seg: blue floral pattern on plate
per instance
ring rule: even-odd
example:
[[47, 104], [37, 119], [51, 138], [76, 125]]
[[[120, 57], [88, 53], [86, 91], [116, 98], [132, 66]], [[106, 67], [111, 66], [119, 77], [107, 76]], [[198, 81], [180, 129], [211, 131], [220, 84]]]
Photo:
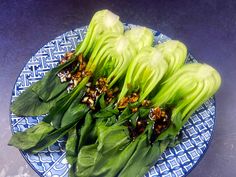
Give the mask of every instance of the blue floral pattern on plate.
[[[215, 98], [210, 98], [207, 102], [202, 105], [191, 117], [182, 130], [183, 139], [180, 144], [179, 144], [173, 148], [168, 148], [162, 155], [154, 166], [150, 168], [149, 172], [144, 176], [149, 177], [155, 177], [159, 176], [168, 177], [175, 177], [186, 176], [193, 168], [204, 154], [207, 149], [213, 129], [215, 120]], [[76, 45], [82, 41], [87, 31], [87, 27], [82, 27], [65, 33], [51, 41], [39, 50], [28, 62], [23, 69], [16, 81], [12, 94], [12, 101], [33, 83], [41, 79], [45, 74], [49, 70], [57, 65], [65, 52], [74, 50]], [[62, 138], [56, 142], [53, 146], [47, 148], [39, 153], [33, 155], [23, 151], [21, 151], [22, 155], [30, 165], [40, 176], [51, 177], [64, 177], [68, 176], [68, 170], [69, 166], [65, 158], [65, 140]], [[33, 117], [18, 117], [11, 113], [10, 118], [11, 127], [13, 133], [22, 131], [37, 124], [38, 122], [42, 120], [43, 116]], [[161, 43], [169, 39], [167, 36], [156, 31], [153, 31], [155, 38], [155, 43]], [[197, 62], [189, 53], [187, 60], [187, 62]], [[126, 30], [136, 25], [125, 24]]]

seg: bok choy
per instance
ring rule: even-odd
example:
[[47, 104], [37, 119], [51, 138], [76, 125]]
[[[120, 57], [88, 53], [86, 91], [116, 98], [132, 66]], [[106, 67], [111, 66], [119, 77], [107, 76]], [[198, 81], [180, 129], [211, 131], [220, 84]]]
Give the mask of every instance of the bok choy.
[[168, 66], [168, 70], [165, 76], [165, 78], [167, 78], [171, 76], [173, 74], [180, 68], [184, 65], [185, 60], [187, 56], [187, 49], [185, 45], [181, 42], [176, 40], [169, 40], [165, 42], [157, 45], [155, 47], [164, 55], [164, 59], [167, 61], [169, 68]]
[[164, 107], [173, 106], [174, 108], [172, 111], [172, 122], [180, 122], [178, 119], [180, 113], [181, 121], [182, 122], [181, 126], [186, 122], [193, 112], [216, 92], [219, 88], [221, 84], [221, 78], [218, 72], [212, 67], [206, 64], [193, 63], [195, 64], [188, 64], [184, 66], [180, 69], [163, 85], [161, 89], [157, 94], [152, 100], [155, 107], [158, 106]]
[[[80, 66], [82, 64], [78, 62], [78, 55], [82, 53], [85, 56], [87, 56], [87, 61], [89, 57], [87, 53], [91, 53], [96, 43], [99, 36], [105, 32], [113, 32], [119, 34], [123, 34], [124, 30], [123, 24], [119, 20], [119, 16], [115, 15], [115, 14], [108, 10], [103, 10], [96, 12], [92, 19], [90, 25], [89, 23], [88, 31], [83, 42], [77, 46], [76, 51], [69, 57], [66, 56], [65, 59], [69, 61], [63, 63], [56, 67], [51, 70], [52, 71], [47, 72], [43, 79], [35, 83], [31, 86], [25, 90], [25, 92], [18, 97], [16, 99], [13, 103], [11, 107], [11, 111], [15, 114], [19, 116], [36, 116], [48, 113], [51, 108], [55, 105], [55, 102], [64, 97], [66, 94], [69, 82], [65, 82], [61, 83], [59, 77], [58, 79], [58, 74], [69, 67], [74, 67], [74, 65]], [[77, 67], [73, 68], [76, 69]]]
[[[161, 89], [152, 100], [152, 107], [148, 113], [142, 118], [146, 120], [145, 130], [133, 140], [130, 136], [129, 128], [126, 123], [120, 121], [120, 116], [117, 117], [118, 122], [109, 127], [99, 123], [97, 143], [82, 147], [77, 160], [77, 176], [94, 176], [115, 176], [122, 177], [131, 176], [140, 177], [144, 175], [147, 171], [157, 160], [167, 147], [173, 144], [179, 132], [192, 113], [205, 101], [211, 97], [219, 88], [221, 81], [220, 77], [217, 71], [211, 67], [205, 64], [188, 64], [181, 68], [166, 81]], [[162, 118], [158, 111], [153, 111], [159, 109], [166, 110], [171, 108], [170, 115], [170, 121], [168, 127], [159, 132], [158, 132], [157, 127], [162, 125], [159, 119]]]
[[[149, 109], [141, 109], [134, 113], [130, 112], [129, 107], [122, 111], [121, 115], [116, 114], [120, 112], [114, 112], [115, 108], [109, 105], [94, 115], [97, 120], [95, 127], [97, 135], [97, 141], [92, 144], [83, 145], [79, 152], [75, 170], [76, 176], [114, 176], [119, 171], [129, 158], [128, 154], [120, 150], [126, 147], [125, 146], [129, 144], [131, 139], [129, 135], [130, 135], [128, 128], [122, 124], [128, 120], [136, 121], [138, 116], [143, 117], [149, 113]], [[119, 95], [118, 103], [119, 107], [124, 106], [125, 101], [127, 101], [126, 96], [136, 92], [140, 94], [140, 97], [135, 98], [134, 102], [138, 101], [142, 102], [162, 78], [167, 70], [168, 66], [161, 53], [156, 49], [152, 47], [143, 47], [132, 61], [127, 71], [122, 89]], [[127, 150], [131, 153], [136, 149], [138, 144], [135, 143]], [[118, 122], [114, 121], [111, 123], [110, 119], [114, 118], [114, 116], [118, 116], [119, 118]]]
[[102, 10], [95, 13], [91, 21], [87, 31], [86, 36], [81, 45], [82, 46], [78, 45], [78, 49], [77, 47], [76, 52], [77, 55], [81, 53], [85, 56], [91, 52], [91, 49], [93, 49], [99, 36], [105, 32], [113, 32], [117, 34], [123, 34], [124, 30], [123, 24], [120, 22], [119, 18], [120, 17], [108, 10]]
[[119, 96], [119, 100], [124, 97], [128, 94], [130, 94], [133, 92], [140, 92], [140, 101], [143, 101], [148, 95], [151, 91], [162, 78], [167, 70], [168, 66], [161, 53], [156, 49], [152, 47], [145, 47], [147, 48], [142, 48], [138, 54], [132, 62], [129, 67], [126, 75], [124, 85]]
[[[86, 97], [85, 90], [86, 85], [89, 81], [93, 85], [101, 78], [107, 78], [107, 83], [109, 88], [113, 86], [118, 79], [123, 77], [126, 72], [128, 66], [131, 61], [136, 53], [136, 49], [132, 48], [132, 44], [127, 37], [123, 35], [111, 33], [103, 33], [99, 39], [99, 42], [95, 46], [90, 58], [92, 62], [92, 65], [89, 65], [90, 61], [86, 67], [86, 71], [93, 71], [92, 75], [85, 76], [79, 84], [70, 93], [66, 95], [61, 99], [57, 101], [54, 107], [50, 110], [48, 115], [42, 120], [54, 127], [56, 132], [61, 132], [56, 136], [54, 135], [53, 141], [49, 141], [48, 140], [47, 136], [43, 138], [48, 141], [42, 139], [35, 140], [34, 148], [32, 152], [36, 152], [45, 148], [46, 144], [48, 146], [54, 142], [61, 137], [60, 134], [64, 134], [69, 131], [71, 127], [72, 127], [83, 118], [84, 118], [87, 113], [89, 109], [84, 103], [81, 103], [82, 98]], [[18, 134], [22, 134], [25, 138], [24, 144], [27, 144], [27, 136], [33, 134], [27, 134], [27, 132], [31, 132], [31, 129], [27, 129], [26, 132], [14, 134], [9, 144], [16, 146], [21, 149], [22, 142], [17, 141]], [[86, 103], [91, 102], [89, 101], [95, 102], [95, 100], [88, 99]], [[92, 76], [92, 80], [90, 81], [91, 76]], [[28, 148], [23, 150], [29, 150]]]
[[125, 32], [125, 36], [132, 42], [137, 51], [140, 51], [143, 47], [150, 46], [151, 46], [154, 40], [154, 37], [151, 30], [145, 27], [141, 27], [137, 26], [139, 27], [135, 27], [130, 30], [129, 30]]
[[[167, 109], [168, 107], [172, 108], [171, 115], [171, 121], [169, 127], [156, 137], [151, 147], [148, 143], [144, 143], [144, 147], [136, 149], [129, 161], [123, 169], [118, 176], [123, 177], [131, 175], [136, 176], [140, 176], [144, 175], [147, 170], [155, 163], [157, 159], [169, 144], [170, 145], [175, 139], [184, 124], [189, 118], [196, 109], [214, 94], [219, 88], [221, 84], [221, 79], [219, 73], [215, 69], [208, 65], [204, 64], [189, 64], [184, 66], [180, 69], [165, 83], [161, 89], [157, 94], [155, 98], [152, 99], [154, 109], [160, 108]], [[144, 160], [140, 157], [140, 153], [144, 155]]]

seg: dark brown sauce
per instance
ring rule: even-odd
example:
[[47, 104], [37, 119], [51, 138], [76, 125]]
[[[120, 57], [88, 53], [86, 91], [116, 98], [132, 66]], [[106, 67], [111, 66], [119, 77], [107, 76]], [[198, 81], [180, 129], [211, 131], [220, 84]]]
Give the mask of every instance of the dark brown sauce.
[[151, 109], [149, 114], [149, 118], [137, 118], [136, 124], [134, 127], [130, 122], [126, 122], [125, 124], [128, 128], [130, 136], [130, 137], [133, 141], [137, 137], [144, 132], [148, 124], [148, 121], [154, 121], [154, 123], [152, 129], [153, 130], [152, 133], [150, 141], [151, 145], [161, 133], [169, 127], [171, 120], [171, 109], [164, 109], [158, 108], [154, 108], [152, 109]]
[[166, 113], [159, 115], [161, 116], [157, 119], [155, 121], [153, 128], [153, 133], [151, 137], [150, 142], [152, 144], [160, 134], [164, 131], [170, 126], [171, 120], [171, 109], [164, 109], [166, 110], [161, 109], [161, 111], [163, 111]]
[[[80, 81], [82, 81], [83, 78], [87, 76], [91, 76], [93, 74], [89, 71], [86, 71], [86, 67], [87, 63], [86, 63], [85, 59], [82, 54], [78, 54], [80, 55], [76, 56], [76, 60], [72, 62], [69, 66], [66, 67], [57, 74], [60, 79], [61, 82], [69, 82], [67, 90], [69, 91], [73, 90], [73, 88], [77, 86]], [[64, 64], [65, 63], [72, 58], [72, 57], [74, 53], [72, 52], [67, 52], [63, 58], [61, 59], [60, 64]]]
[[119, 89], [116, 87], [113, 89], [109, 89], [108, 87], [107, 78], [103, 77], [101, 77], [96, 81], [95, 85], [91, 84], [93, 83], [92, 79], [94, 78], [91, 78], [89, 83], [87, 84], [86, 85], [86, 92], [82, 100], [82, 102], [87, 104], [91, 109], [95, 110], [95, 104], [98, 98], [101, 94], [105, 94], [105, 100], [107, 104], [111, 102], [113, 98], [117, 95]]
[[142, 119], [138, 118], [136, 122], [136, 126], [133, 126], [129, 121], [124, 124], [128, 127], [130, 138], [133, 140], [145, 131], [147, 124], [147, 119]]
[[139, 97], [140, 97], [139, 94], [134, 92], [134, 93], [131, 94], [123, 98], [119, 101], [118, 106], [119, 109], [123, 109], [127, 107], [130, 103], [134, 103], [138, 101]]

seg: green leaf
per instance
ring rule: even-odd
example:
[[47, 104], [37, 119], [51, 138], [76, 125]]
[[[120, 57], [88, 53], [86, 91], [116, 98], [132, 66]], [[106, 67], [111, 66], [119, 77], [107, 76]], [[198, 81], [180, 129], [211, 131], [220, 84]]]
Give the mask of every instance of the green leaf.
[[93, 129], [92, 121], [92, 117], [89, 111], [86, 115], [84, 123], [81, 128], [79, 127], [78, 126], [69, 131], [66, 146], [66, 157], [71, 166], [69, 170], [69, 176], [72, 177], [77, 176], [75, 175], [76, 171], [76, 165], [77, 161], [78, 153], [83, 145], [87, 144], [94, 143], [92, 134], [93, 132], [92, 127]]
[[97, 160], [93, 168], [92, 175], [87, 175], [90, 176], [117, 176], [117, 175], [122, 169], [125, 166], [129, 159], [130, 158], [137, 147], [138, 141], [134, 141], [129, 144], [126, 144], [122, 146], [122, 148], [115, 149], [105, 154], [100, 152], [97, 156]]
[[77, 60], [77, 58], [74, 54], [71, 59], [66, 62], [66, 63], [59, 65], [51, 70], [52, 71], [47, 72], [43, 78], [35, 84], [34, 84], [31, 86], [33, 91], [45, 102], [47, 102], [61, 94], [67, 88], [68, 84], [68, 82], [62, 83], [57, 75], [60, 71], [73, 63], [73, 62]]
[[29, 128], [23, 132], [18, 132], [12, 135], [12, 136], [8, 144], [8, 145], [17, 147], [19, 149], [23, 150], [27, 150], [34, 147], [34, 146], [46, 136], [50, 133], [54, 131], [54, 129], [51, 125], [44, 122], [41, 122], [36, 125], [30, 128]]
[[72, 122], [72, 123], [68, 125], [63, 127], [64, 128], [54, 129], [56, 130], [52, 132], [47, 134], [46, 136], [41, 139], [40, 140], [35, 146], [27, 150], [32, 153], [37, 153], [52, 145], [59, 139], [66, 135], [70, 130], [71, 129], [75, 126], [76, 122]]
[[76, 122], [77, 119], [78, 121], [78, 117], [83, 118], [89, 110], [89, 107], [85, 104], [81, 104], [78, 102], [74, 102], [69, 108], [66, 112], [62, 118], [60, 127], [62, 127], [66, 126], [72, 122]]
[[122, 112], [121, 110], [121, 113], [118, 117], [118, 121], [120, 121], [127, 120], [130, 116], [132, 112], [127, 106]]
[[152, 140], [153, 136], [153, 132], [154, 134], [153, 128], [155, 123], [156, 122], [149, 119], [148, 122], [148, 124], [146, 128], [147, 134], [146, 132], [148, 140], [151, 144], [153, 142], [153, 138]]
[[56, 102], [67, 94], [66, 88], [67, 88], [68, 83], [61, 83], [60, 80], [57, 75], [58, 72], [72, 63], [77, 59], [74, 55], [69, 61], [54, 68], [51, 71], [47, 72], [45, 76], [39, 81], [35, 83], [24, 91], [21, 95], [17, 97], [15, 101], [13, 102], [11, 107], [11, 111], [18, 116], [37, 116], [48, 113], [50, 109], [54, 106]]
[[81, 127], [80, 132], [80, 138], [78, 144], [78, 152], [81, 148], [81, 147], [88, 143], [90, 141], [90, 137], [89, 137], [91, 130], [92, 132], [93, 125], [92, 127], [93, 119], [91, 113], [92, 112], [88, 112], [86, 115], [84, 125]]
[[105, 125], [109, 127], [110, 126], [114, 125], [117, 121], [116, 115], [114, 115], [110, 117], [104, 122], [106, 122]]
[[132, 115], [129, 119], [129, 121], [135, 128], [138, 117], [138, 112], [130, 114]]
[[107, 105], [105, 99], [105, 94], [103, 94], [99, 96], [95, 104], [97, 108], [98, 106], [100, 109], [104, 109]]
[[[36, 153], [42, 150], [56, 142], [56, 140], [57, 140], [67, 134], [70, 129], [72, 129], [78, 123], [80, 128], [81, 121], [84, 117], [88, 111], [89, 109], [86, 105], [80, 104], [78, 105], [82, 107], [80, 107], [75, 114], [72, 114], [66, 115], [67, 119], [69, 119], [71, 120], [66, 123], [62, 124], [62, 126], [54, 131], [50, 133], [49, 133], [38, 142], [37, 145], [28, 150], [31, 151], [29, 152]], [[71, 115], [72, 115], [72, 117], [68, 116]]]
[[139, 116], [142, 118], [147, 118], [150, 112], [150, 108], [146, 108], [143, 107], [139, 108]]
[[[143, 168], [144, 163], [146, 163], [146, 157], [148, 154], [149, 148], [151, 147], [150, 144], [147, 144], [147, 137], [146, 139], [145, 135], [141, 135], [141, 137], [135, 140], [137, 144], [137, 146], [135, 150], [131, 155], [128, 161], [122, 169], [121, 171], [117, 176], [125, 177], [129, 176], [133, 176], [137, 177], [140, 176], [140, 177], [144, 175], [140, 174], [137, 172], [135, 171], [139, 171], [140, 168]], [[158, 152], [159, 151], [155, 152], [158, 153]]]
[[[129, 103], [128, 106], [130, 109], [138, 107], [141, 105], [141, 102], [137, 101], [133, 103]], [[132, 92], [131, 91], [131, 93], [132, 93]]]
[[50, 71], [46, 73], [42, 80], [38, 81], [36, 84], [32, 85], [32, 90], [45, 102], [47, 102], [61, 94], [67, 88], [68, 84], [67, 82], [62, 83], [57, 75], [58, 71], [58, 68], [55, 68]]
[[69, 169], [68, 176], [71, 177], [77, 177], [75, 173], [76, 173], [76, 166], [73, 164]]
[[[118, 158], [120, 154], [130, 141], [128, 131], [126, 127], [122, 126], [115, 126], [107, 127], [103, 124], [99, 124], [98, 129], [98, 137], [98, 142], [92, 145], [84, 146], [82, 148], [80, 152], [79, 153], [77, 163], [77, 171], [76, 175], [79, 176], [87, 177], [94, 176], [115, 176], [114, 173], [113, 168], [115, 164], [119, 168], [119, 164], [121, 160], [124, 164], [124, 159], [128, 159], [128, 155], [122, 154], [124, 158]], [[119, 160], [120, 161], [117, 161], [117, 157]]]
[[174, 138], [172, 139], [174, 140], [170, 141], [170, 144], [169, 142], [168, 147], [172, 148], [179, 144], [180, 144], [180, 143], [182, 139], [181, 133]]
[[98, 147], [98, 151], [102, 151], [104, 153], [111, 151], [117, 148], [119, 148], [126, 144], [130, 141], [129, 138], [129, 134], [128, 130], [126, 126], [116, 126], [116, 125], [109, 127], [104, 126], [106, 125], [100, 124], [98, 128], [98, 140], [100, 143]]
[[118, 115], [119, 114], [119, 110], [115, 108], [114, 109], [114, 105], [110, 105], [108, 106], [103, 109], [102, 109], [99, 111], [93, 116], [97, 117], [95, 118], [106, 119], [114, 115]]
[[68, 133], [68, 137], [66, 143], [66, 158], [69, 164], [72, 165], [76, 162], [77, 156], [77, 147], [78, 141], [77, 130], [76, 125], [71, 129], [70, 129]]
[[90, 175], [93, 171], [93, 168], [95, 164], [96, 159], [98, 155], [97, 146], [97, 144], [93, 144], [91, 145], [83, 146], [78, 155], [76, 169], [76, 176], [90, 177]]
[[54, 106], [55, 102], [66, 94], [67, 94], [67, 92], [63, 92], [60, 97], [57, 98], [49, 101], [50, 102], [45, 102], [41, 99], [38, 96], [32, 89], [33, 88], [29, 87], [20, 95], [18, 96], [11, 106], [11, 110], [15, 115], [20, 116], [37, 116], [48, 113], [50, 109]]
[[[48, 123], [52, 123], [53, 126], [58, 129], [68, 123], [69, 120], [69, 123], [72, 118], [73, 120], [73, 116], [77, 114], [83, 113], [83, 109], [82, 111], [75, 110], [77, 109], [76, 107], [78, 106], [83, 108], [86, 109], [85, 105], [82, 105], [78, 104], [80, 101], [84, 93], [83, 90], [85, 86], [89, 79], [89, 77], [86, 77], [81, 81], [73, 91], [66, 95], [62, 98], [56, 102], [56, 104], [51, 108], [49, 114], [42, 120]], [[70, 113], [68, 110], [69, 108], [71, 111]]]
[[160, 156], [164, 151], [167, 147], [169, 143], [169, 141], [155, 142], [152, 146], [150, 145], [147, 137], [146, 134], [142, 134], [140, 138], [134, 141], [138, 141], [138, 145], [137, 147], [128, 161], [122, 169], [122, 171], [116, 176], [122, 177], [133, 176], [137, 177], [141, 177], [145, 175], [150, 168], [150, 167], [154, 165]]

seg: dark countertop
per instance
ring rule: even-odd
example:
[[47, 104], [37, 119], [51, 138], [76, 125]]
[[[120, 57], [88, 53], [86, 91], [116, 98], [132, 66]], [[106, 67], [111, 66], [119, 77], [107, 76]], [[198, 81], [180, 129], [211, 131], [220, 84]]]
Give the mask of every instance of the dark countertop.
[[6, 145], [11, 135], [9, 124], [9, 107], [12, 90], [16, 79], [22, 68], [33, 54], [45, 44], [59, 35], [65, 32], [88, 24], [94, 12], [100, 9], [107, 8], [119, 15], [123, 22], [142, 25], [159, 30], [170, 37], [182, 41], [187, 45], [189, 50], [199, 61], [207, 63], [213, 66], [220, 72], [223, 81], [222, 86], [216, 95], [217, 105], [217, 118], [213, 135], [213, 139], [207, 152], [195, 169], [188, 175], [192, 177], [206, 176], [211, 177], [228, 177], [235, 176], [236, 172], [236, 152], [234, 147], [236, 144], [236, 100], [236, 94], [235, 90], [236, 86], [235, 78], [236, 74], [236, 37], [235, 33], [236, 25], [236, 1], [228, 0], [221, 1], [207, 0], [200, 1], [196, 0], [186, 1], [181, 0], [177, 1], [166, 0], [152, 1], [125, 1], [121, 0], [113, 1], [89, 1], [69, 0], [65, 1], [59, 0], [44, 1], [28, 0], [2, 0], [0, 3], [0, 51], [1, 55], [0, 60], [0, 84], [1, 88], [0, 93], [0, 111], [1, 115], [0, 124], [0, 177], [22, 176], [31, 177], [38, 176], [30, 168], [20, 154], [15, 148]]

